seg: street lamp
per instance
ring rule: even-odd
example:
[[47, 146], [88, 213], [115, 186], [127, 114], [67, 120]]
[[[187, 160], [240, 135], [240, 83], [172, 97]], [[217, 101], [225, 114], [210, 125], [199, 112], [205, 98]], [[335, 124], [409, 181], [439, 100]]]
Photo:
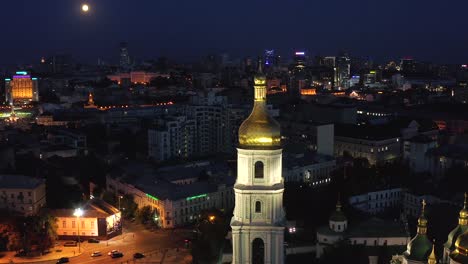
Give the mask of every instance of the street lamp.
[[120, 195], [118, 197], [118, 206], [119, 212], [121, 209], [121, 200], [123, 197], [124, 196]]
[[121, 195], [119, 195], [118, 198], [119, 213], [120, 213], [119, 223], [121, 228], [122, 235], [122, 239], [124, 239], [123, 224], [122, 214], [121, 207], [121, 199], [124, 197]]
[[80, 218], [83, 214], [83, 210], [81, 208], [77, 208], [77, 210], [76, 208], [73, 215], [77, 217], [77, 221], [78, 235], [78, 240], [79, 252], [77, 253], [80, 253], [80, 232], [79, 227], [80, 223], [78, 222], [80, 222]]

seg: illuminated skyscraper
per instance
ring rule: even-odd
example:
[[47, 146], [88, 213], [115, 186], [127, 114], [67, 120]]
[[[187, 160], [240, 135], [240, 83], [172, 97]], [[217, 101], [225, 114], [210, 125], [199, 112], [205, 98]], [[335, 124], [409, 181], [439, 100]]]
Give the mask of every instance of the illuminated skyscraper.
[[122, 42], [121, 44], [120, 42], [120, 67], [125, 70], [129, 69], [130, 65], [130, 57], [128, 51], [128, 47], [126, 42]]
[[37, 78], [32, 78], [27, 72], [23, 71], [19, 71], [11, 78], [5, 79], [5, 99], [7, 103], [11, 105], [16, 104], [22, 104], [35, 101], [33, 102], [39, 101], [39, 97], [38, 86]]
[[254, 78], [254, 106], [251, 114], [242, 124], [239, 129], [238, 164], [238, 173], [236, 183], [234, 187], [235, 197], [235, 204], [234, 215], [231, 220], [233, 247], [233, 264], [242, 264], [246, 263], [255, 264], [277, 264], [284, 263], [284, 228], [285, 214], [283, 208], [283, 197], [284, 187], [282, 173], [282, 151], [280, 139], [280, 126], [268, 113], [266, 103], [266, 77], [260, 72]]
[[264, 62], [265, 66], [270, 67], [268, 66], [273, 66], [275, 63], [275, 51], [273, 50], [265, 50], [264, 58]]

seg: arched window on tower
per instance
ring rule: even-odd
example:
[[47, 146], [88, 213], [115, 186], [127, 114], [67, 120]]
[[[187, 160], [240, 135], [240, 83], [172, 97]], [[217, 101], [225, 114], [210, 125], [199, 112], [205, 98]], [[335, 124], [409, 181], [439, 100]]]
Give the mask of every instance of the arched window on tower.
[[255, 206], [255, 212], [257, 213], [261, 213], [261, 202], [260, 201], [256, 201]]
[[262, 239], [258, 238], [257, 238], [253, 240], [252, 245], [252, 264], [263, 264], [265, 263], [264, 248], [264, 243]]
[[258, 179], [264, 178], [264, 166], [263, 162], [259, 161], [258, 160], [255, 164], [254, 173], [254, 177]]

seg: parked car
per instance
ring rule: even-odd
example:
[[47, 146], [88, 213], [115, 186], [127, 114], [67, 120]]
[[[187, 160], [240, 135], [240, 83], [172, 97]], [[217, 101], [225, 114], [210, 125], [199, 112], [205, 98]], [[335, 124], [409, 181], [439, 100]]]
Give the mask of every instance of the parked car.
[[77, 246], [77, 242], [75, 241], [68, 241], [64, 243], [64, 246], [67, 247], [75, 247]]
[[111, 257], [114, 258], [118, 258], [123, 257], [123, 253], [119, 252], [115, 252], [111, 254]]
[[91, 256], [91, 257], [95, 257], [102, 256], [102, 253], [100, 251], [96, 251], [92, 253]]
[[132, 256], [136, 259], [140, 259], [145, 257], [145, 255], [141, 253], [136, 253]]
[[67, 263], [69, 262], [69, 258], [67, 257], [63, 257], [59, 259], [59, 261], [58, 259], [56, 263], [58, 264]]
[[89, 239], [88, 238], [88, 243], [99, 243], [101, 242], [97, 239], [93, 238]]
[[107, 255], [111, 256], [113, 253], [117, 253], [119, 251], [117, 250], [113, 250], [107, 253], [109, 254]]

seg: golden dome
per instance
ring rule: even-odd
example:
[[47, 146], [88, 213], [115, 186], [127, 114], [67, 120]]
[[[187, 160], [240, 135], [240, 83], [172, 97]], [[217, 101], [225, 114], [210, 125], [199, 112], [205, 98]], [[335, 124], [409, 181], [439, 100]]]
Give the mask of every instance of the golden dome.
[[468, 211], [467, 207], [468, 199], [468, 193], [465, 193], [464, 207], [463, 208], [460, 212], [459, 215], [459, 225], [468, 225]]
[[254, 81], [254, 90], [255, 96], [253, 109], [250, 115], [241, 125], [239, 129], [239, 143], [241, 147], [252, 147], [257, 148], [268, 147], [280, 147], [281, 142], [280, 133], [280, 125], [268, 114], [266, 103], [266, 77], [261, 74], [255, 76]]
[[435, 254], [435, 241], [433, 241], [432, 251], [428, 258], [428, 264], [437, 264], [437, 258]]
[[455, 242], [456, 252], [464, 256], [468, 256], [468, 231], [466, 231], [466, 232], [459, 236]]
[[425, 215], [425, 208], [427, 203], [423, 198], [422, 204], [422, 208], [420, 217], [418, 219], [418, 223], [417, 227], [418, 231], [416, 231], [420, 234], [426, 234], [427, 230], [427, 225], [428, 221]]

